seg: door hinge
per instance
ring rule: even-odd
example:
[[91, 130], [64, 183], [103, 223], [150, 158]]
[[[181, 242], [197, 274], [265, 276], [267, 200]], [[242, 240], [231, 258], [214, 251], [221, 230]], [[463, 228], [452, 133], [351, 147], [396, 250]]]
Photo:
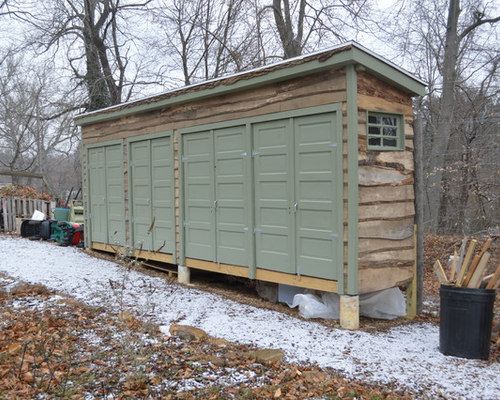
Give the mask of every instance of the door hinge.
[[181, 157], [181, 162], [186, 162], [188, 159], [188, 157], [184, 156]]
[[334, 238], [338, 238], [340, 236], [336, 233], [331, 233], [330, 236]]
[[261, 153], [258, 151], [252, 151], [252, 156], [255, 157], [260, 155]]
[[243, 230], [244, 231], [246, 232], [250, 230], [249, 229], [248, 227], [244, 227]]
[[256, 233], [262, 232], [262, 229], [258, 228], [254, 228], [253, 232]]
[[337, 148], [338, 146], [338, 144], [336, 143], [331, 143], [330, 142], [329, 147], [333, 148]]
[[248, 153], [246, 152], [242, 152], [241, 155], [243, 157], [247, 157], [248, 155]]
[[185, 227], [189, 226], [189, 222], [185, 221], [183, 223], [183, 227]]

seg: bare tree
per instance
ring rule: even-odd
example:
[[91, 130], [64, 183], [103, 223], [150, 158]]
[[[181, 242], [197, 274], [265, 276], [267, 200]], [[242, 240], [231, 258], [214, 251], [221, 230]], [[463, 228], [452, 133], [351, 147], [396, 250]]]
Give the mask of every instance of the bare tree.
[[33, 116], [40, 97], [40, 89], [20, 75], [21, 60], [9, 56], [1, 63], [2, 71], [0, 78], [0, 113], [2, 117], [0, 121], [0, 150], [1, 154], [0, 165], [10, 171], [26, 171], [31, 169], [35, 162], [33, 152], [36, 142], [34, 135], [36, 120]]
[[51, 51], [59, 57], [65, 54], [69, 66], [78, 85], [83, 84], [87, 92], [88, 101], [83, 105], [85, 109], [92, 110], [117, 104], [130, 98], [134, 84], [137, 78], [138, 70], [133, 71], [131, 76], [127, 76], [130, 58], [128, 53], [130, 49], [127, 18], [130, 13], [144, 10], [150, 0], [135, 3], [130, 1], [122, 4], [121, 0], [48, 0], [43, 2], [15, 2], [17, 6], [16, 17], [33, 28], [30, 43], [45, 52]]
[[[65, 110], [77, 108], [71, 103], [77, 101], [70, 93], [66, 93], [56, 76], [47, 69], [39, 69], [27, 65], [26, 60], [9, 52], [0, 65], [0, 113], [3, 117], [0, 121], [0, 168], [13, 172], [37, 172], [47, 177], [46, 182], [53, 190], [47, 163], [48, 158], [58, 154], [66, 155], [72, 153], [79, 139], [77, 130], [72, 121], [72, 114], [67, 112], [60, 113], [61, 109]], [[15, 174], [13, 180], [20, 179]]]
[[254, 36], [253, 25], [249, 25], [249, 13], [251, 9], [246, 1], [236, 0], [171, 0], [159, 2], [158, 7], [152, 9], [155, 23], [160, 27], [162, 33], [161, 37], [157, 36], [148, 41], [154, 48], [181, 71], [184, 86], [197, 81], [210, 79], [229, 73], [246, 69], [252, 64], [252, 44]]
[[488, 18], [484, 9], [482, 11], [478, 3], [477, 8], [469, 10], [472, 14], [467, 24], [459, 29], [459, 16], [462, 11], [459, 0], [450, 0], [449, 3], [443, 59], [441, 68], [442, 78], [442, 91], [440, 100], [437, 124], [431, 150], [430, 167], [433, 173], [429, 175], [428, 189], [428, 197], [430, 206], [431, 221], [435, 224], [433, 228], [435, 230], [440, 220], [439, 216], [444, 214], [441, 208], [442, 173], [446, 154], [452, 130], [455, 105], [455, 95], [457, 84], [459, 56], [461, 50], [461, 44], [467, 43], [469, 37], [480, 27], [485, 24], [493, 24], [499, 21], [500, 17]]
[[[494, 9], [490, 1], [463, 0], [461, 4], [458, 0], [417, 0], [403, 4], [402, 8], [394, 9], [393, 14], [383, 18], [387, 23], [385, 40], [388, 47], [401, 52], [397, 62], [404, 64], [428, 84], [428, 94], [417, 102], [416, 118], [422, 119], [424, 137], [425, 207], [426, 230], [432, 232], [446, 232], [472, 225], [457, 223], [456, 219], [460, 217], [459, 207], [466, 207], [467, 200], [451, 199], [459, 194], [456, 190], [456, 168], [466, 169], [471, 166], [458, 161], [463, 150], [457, 138], [464, 135], [465, 125], [461, 124], [462, 116], [472, 108], [481, 108], [479, 97], [473, 95], [464, 103], [464, 94], [481, 87], [482, 95], [493, 100], [498, 82], [498, 71], [493, 73], [490, 67], [498, 64], [498, 42], [497, 17], [490, 17]], [[475, 139], [471, 143], [474, 147], [481, 141]]]
[[345, 33], [351, 28], [358, 28], [357, 23], [363, 20], [363, 16], [369, 14], [368, 0], [342, 0], [338, 1], [316, 0], [273, 0], [271, 6], [277, 31], [283, 50], [283, 58], [289, 58], [300, 55], [308, 44], [316, 47], [322, 42], [344, 41], [346, 38]]

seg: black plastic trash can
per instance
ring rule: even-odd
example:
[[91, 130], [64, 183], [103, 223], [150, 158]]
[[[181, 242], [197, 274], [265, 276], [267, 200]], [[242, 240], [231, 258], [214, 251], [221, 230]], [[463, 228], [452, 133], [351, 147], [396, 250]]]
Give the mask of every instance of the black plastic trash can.
[[495, 299], [495, 290], [478, 289], [441, 285], [440, 290], [440, 352], [446, 355], [451, 355], [464, 358], [485, 360], [489, 357], [494, 303]]

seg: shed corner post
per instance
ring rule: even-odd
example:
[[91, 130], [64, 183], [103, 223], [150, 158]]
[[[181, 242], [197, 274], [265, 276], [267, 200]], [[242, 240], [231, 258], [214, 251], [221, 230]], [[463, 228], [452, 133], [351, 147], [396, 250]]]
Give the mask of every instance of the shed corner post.
[[[82, 167], [81, 173], [82, 187], [82, 200], [84, 216], [84, 245], [86, 249], [90, 249], [92, 246], [91, 229], [90, 206], [90, 199], [89, 195], [90, 191], [89, 183], [89, 169], [88, 150], [87, 146], [83, 143], [83, 129], [80, 125], [79, 129], [80, 131], [80, 141], [81, 145], [80, 160], [80, 164]], [[52, 213], [54, 212], [52, 209]]]
[[[179, 244], [178, 275], [178, 283], [189, 285], [191, 282], [191, 269], [185, 265], [186, 261], [185, 250], [185, 221], [184, 196], [184, 166], [182, 160], [184, 152], [182, 132], [177, 131], [178, 145], [177, 160], [179, 167], [179, 183], [178, 181], [179, 189], [179, 219], [178, 223], [179, 227]], [[174, 157], [175, 159], [175, 152]]]
[[358, 194], [359, 193], [358, 186], [359, 182], [358, 169], [358, 95], [356, 64], [351, 64], [346, 66], [347, 94], [347, 159], [348, 191], [347, 195], [348, 215], [347, 227], [348, 231], [348, 253], [346, 281], [340, 293], [340, 323], [342, 328], [347, 329], [359, 329], [359, 290], [358, 249], [359, 245], [358, 232], [358, 205], [359, 201]]

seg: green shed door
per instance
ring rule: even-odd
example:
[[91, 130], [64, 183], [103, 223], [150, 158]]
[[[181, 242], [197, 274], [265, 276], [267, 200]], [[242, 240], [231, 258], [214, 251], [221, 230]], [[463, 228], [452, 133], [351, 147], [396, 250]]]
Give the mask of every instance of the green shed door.
[[106, 190], [105, 152], [105, 147], [88, 148], [88, 177], [89, 199], [90, 212], [89, 212], [91, 240], [96, 242], [107, 243], [107, 223]]
[[151, 139], [151, 165], [152, 187], [152, 216], [155, 222], [153, 228], [152, 234], [153, 240], [153, 249], [162, 252], [169, 253], [173, 253], [175, 237], [174, 204], [173, 164], [172, 155], [171, 136]]
[[173, 253], [174, 241], [173, 178], [172, 149], [170, 136], [156, 138], [130, 142], [130, 161], [131, 203], [132, 239], [134, 247], [150, 251], [157, 251], [167, 253]]
[[132, 245], [135, 249], [152, 250], [152, 235], [148, 232], [153, 220], [151, 208], [151, 145], [149, 140], [143, 140], [145, 141], [131, 142], [130, 147], [130, 155], [131, 209], [130, 213], [132, 224], [132, 231], [131, 235]]
[[293, 236], [294, 222], [292, 217], [293, 171], [293, 159], [291, 127], [290, 119], [253, 124], [253, 142], [255, 193], [255, 231], [256, 263], [257, 267], [289, 273], [295, 273], [294, 249], [294, 240]]
[[247, 190], [250, 190], [250, 182], [245, 182], [245, 177], [249, 176], [246, 170], [245, 133], [245, 126], [237, 126], [213, 131], [215, 162], [216, 236], [216, 257], [218, 262], [244, 266], [248, 266], [251, 248], [248, 244], [249, 228], [248, 214], [246, 210], [246, 204]]
[[123, 160], [123, 151], [121, 145], [105, 146], [106, 156], [106, 187], [107, 209], [107, 221], [108, 243], [121, 245], [125, 245], [125, 226], [124, 203], [124, 183]]
[[183, 165], [184, 213], [184, 249], [186, 257], [214, 261], [216, 255], [215, 214], [213, 151], [213, 144], [211, 131], [202, 131], [204, 132], [190, 133], [182, 136], [183, 153], [182, 160]]
[[295, 213], [296, 238], [295, 242], [296, 252], [297, 273], [328, 279], [337, 279], [342, 270], [341, 242], [342, 222], [342, 170], [341, 135], [336, 126], [336, 113], [330, 113], [297, 118], [294, 119], [295, 147]]
[[123, 172], [123, 156], [121, 144], [114, 145], [88, 148], [88, 169], [89, 173], [88, 178], [90, 214], [90, 232], [92, 241], [109, 244], [116, 244], [123, 245], [125, 242], [125, 232]]

